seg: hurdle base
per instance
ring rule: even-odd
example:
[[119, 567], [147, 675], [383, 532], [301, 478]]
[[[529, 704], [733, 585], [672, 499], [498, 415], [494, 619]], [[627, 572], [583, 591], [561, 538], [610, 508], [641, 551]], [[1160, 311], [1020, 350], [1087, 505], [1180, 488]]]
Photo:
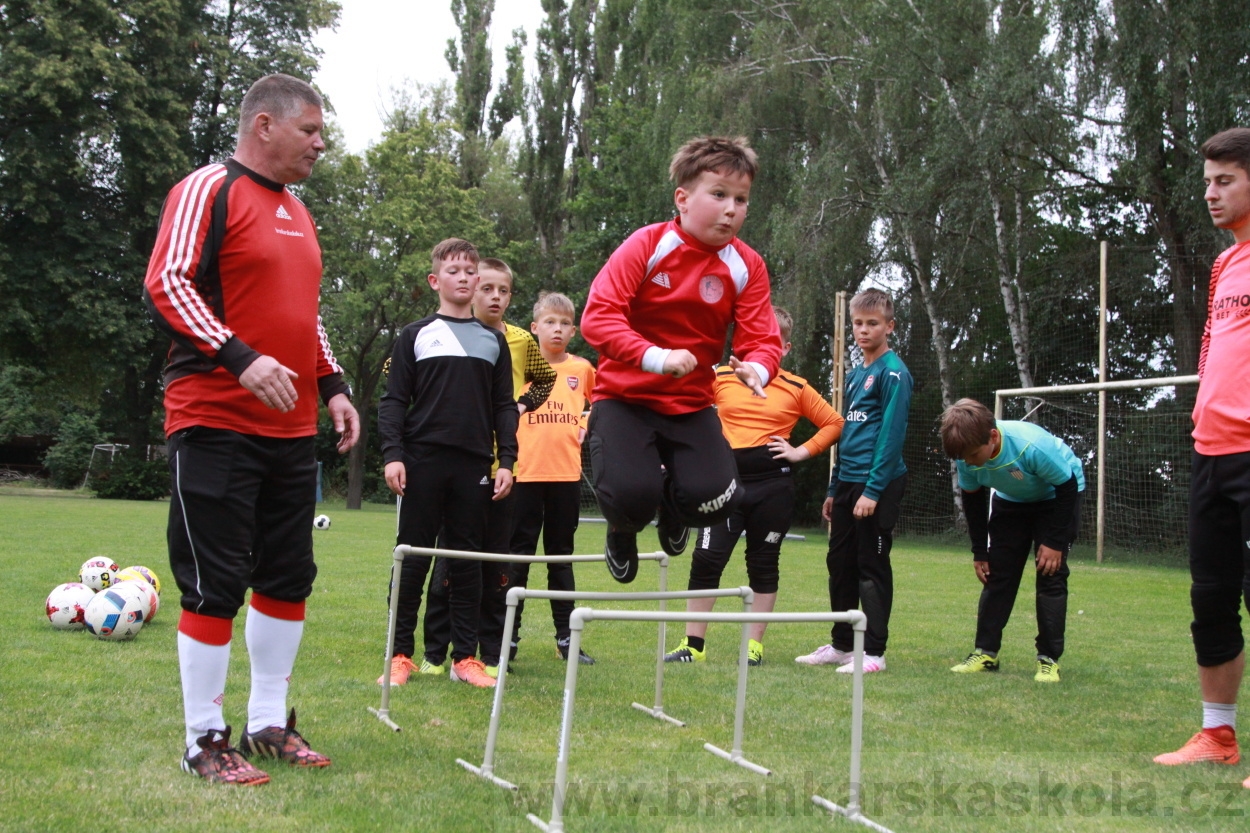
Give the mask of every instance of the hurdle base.
[[555, 822], [549, 823], [543, 820], [531, 813], [526, 816], [527, 820], [546, 833], [563, 833], [564, 828], [562, 822]]
[[392, 721], [389, 717], [389, 710], [384, 710], [376, 709], [372, 707], [368, 707], [368, 711], [375, 715], [378, 719], [394, 731], [401, 732], [401, 727]]
[[486, 771], [483, 767], [476, 766], [468, 762], [463, 759], [457, 758], [456, 762], [467, 770], [505, 789], [515, 791], [519, 788], [514, 784], [496, 776], [491, 772]]
[[656, 719], [667, 721], [679, 727], [686, 727], [686, 723], [664, 713], [661, 708], [656, 708], [648, 707], [636, 702], [632, 702], [632, 707], [643, 712]]
[[724, 750], [709, 743], [705, 743], [703, 748], [707, 751], [715, 755], [747, 769], [762, 775], [768, 776], [772, 776], [772, 771], [764, 767], [758, 765], [746, 759], [739, 753], [732, 753]]
[[813, 803], [827, 810], [832, 813], [841, 815], [851, 821], [865, 826], [880, 833], [893, 833], [890, 829], [883, 826], [866, 817], [859, 810], [840, 806], [817, 795], [813, 795], [811, 799]]

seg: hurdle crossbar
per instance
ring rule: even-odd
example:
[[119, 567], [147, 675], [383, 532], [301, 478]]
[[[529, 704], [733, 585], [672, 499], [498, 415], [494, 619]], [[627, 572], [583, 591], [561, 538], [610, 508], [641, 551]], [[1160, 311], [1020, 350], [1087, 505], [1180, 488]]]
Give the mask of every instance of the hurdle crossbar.
[[[570, 657], [580, 650], [583, 629], [588, 621], [662, 621], [735, 622], [744, 623], [845, 622], [852, 626], [854, 633], [854, 650], [852, 684], [852, 714], [849, 797], [847, 806], [843, 807], [818, 796], [812, 796], [813, 802], [853, 821], [880, 831], [889, 831], [862, 815], [860, 803], [860, 771], [862, 740], [863, 696], [863, 644], [867, 618], [860, 610], [837, 613], [717, 613], [626, 610], [599, 610], [579, 606], [571, 615]], [[570, 661], [567, 666], [564, 698], [558, 747], [551, 819], [547, 822], [532, 814], [527, 814], [527, 819], [540, 829], [552, 833], [564, 833], [563, 808], [567, 786], [568, 764], [579, 664]]]
[[[601, 562], [606, 559], [603, 554], [534, 556], [464, 551], [399, 545], [393, 549], [392, 556], [388, 626], [382, 683], [381, 701], [379, 708], [368, 707], [368, 711], [394, 731], [401, 731], [401, 727], [392, 720], [390, 714], [390, 667], [393, 656], [398, 607], [399, 583], [403, 558], [408, 555], [437, 557], [513, 563], [570, 563]], [[660, 587], [666, 587], [669, 556], [662, 552], [638, 554], [639, 561], [657, 561], [660, 567]]]
[[[587, 592], [532, 589], [518, 586], [510, 589], [507, 594], [507, 604], [502, 644], [510, 645], [519, 603], [526, 598], [578, 601], [659, 601], [661, 612], [669, 599], [713, 598], [737, 596], [743, 599], [744, 611], [750, 612], [755, 593], [748, 587], [682, 591], [634, 592]], [[516, 785], [494, 774], [494, 753], [501, 716], [509, 660], [508, 651], [502, 651], [482, 766], [478, 766], [459, 758], [455, 761], [469, 771], [505, 789], [516, 790]], [[635, 702], [632, 706], [652, 716], [683, 727], [685, 723], [664, 713], [662, 705], [662, 685], [664, 668], [665, 620], [661, 620], [658, 641], [658, 651], [656, 675], [656, 706], [652, 709]], [[570, 646], [568, 662], [575, 664], [577, 655]], [[746, 651], [745, 635], [741, 651]]]

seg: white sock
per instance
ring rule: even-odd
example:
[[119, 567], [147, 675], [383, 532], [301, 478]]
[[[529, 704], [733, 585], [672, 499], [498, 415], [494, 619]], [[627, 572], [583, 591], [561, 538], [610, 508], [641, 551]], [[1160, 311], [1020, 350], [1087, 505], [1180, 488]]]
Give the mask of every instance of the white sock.
[[193, 754], [199, 751], [197, 741], [211, 730], [223, 730], [226, 726], [223, 714], [224, 691], [229, 663], [230, 643], [218, 646], [197, 641], [179, 631], [177, 638], [180, 672], [182, 686], [187, 750]]
[[251, 690], [248, 708], [247, 732], [254, 733], [270, 726], [285, 726], [287, 719], [287, 696], [290, 679], [302, 637], [305, 621], [274, 618], [249, 606], [246, 620], [245, 635], [251, 666]]
[[1210, 729], [1225, 726], [1235, 729], [1236, 713], [1236, 704], [1213, 703], [1202, 701], [1203, 729]]

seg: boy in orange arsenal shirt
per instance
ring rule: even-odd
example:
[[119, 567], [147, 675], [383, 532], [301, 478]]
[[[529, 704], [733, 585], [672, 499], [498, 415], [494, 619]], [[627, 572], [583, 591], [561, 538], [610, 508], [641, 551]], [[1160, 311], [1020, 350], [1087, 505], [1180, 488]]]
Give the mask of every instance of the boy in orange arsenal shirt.
[[[518, 429], [519, 462], [514, 492], [516, 508], [510, 553], [534, 555], [541, 531], [546, 555], [572, 554], [579, 517], [581, 482], [581, 444], [586, 432], [582, 414], [589, 404], [596, 377], [594, 368], [587, 360], [567, 352], [568, 345], [576, 331], [574, 304], [564, 294], [543, 293], [534, 307], [531, 328], [537, 336], [541, 353], [557, 375], [550, 394], [541, 406], [522, 415]], [[561, 657], [568, 660], [570, 632], [569, 622], [574, 602], [552, 599], [551, 604], [557, 649]], [[575, 587], [572, 564], [547, 564], [548, 590], [574, 591]], [[511, 584], [527, 587], [529, 563], [512, 565]], [[514, 640], [519, 638], [523, 602], [518, 607]], [[590, 665], [595, 661], [582, 651], [577, 661]]]

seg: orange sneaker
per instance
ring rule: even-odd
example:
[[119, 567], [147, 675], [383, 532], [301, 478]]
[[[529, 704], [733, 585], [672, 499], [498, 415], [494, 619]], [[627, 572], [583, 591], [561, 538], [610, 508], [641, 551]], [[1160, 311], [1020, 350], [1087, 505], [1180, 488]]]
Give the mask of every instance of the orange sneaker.
[[[404, 655], [396, 655], [392, 657], [390, 673], [390, 685], [395, 686], [403, 685], [407, 682], [410, 675], [416, 667], [410, 658]], [[378, 677], [377, 685], [385, 685], [385, 675]]]
[[1205, 729], [1196, 734], [1180, 749], [1175, 752], [1161, 754], [1153, 759], [1155, 763], [1166, 765], [1176, 765], [1203, 762], [1212, 762], [1233, 765], [1240, 763], [1240, 755], [1234, 730], [1227, 725], [1211, 729]]
[[478, 687], [487, 688], [495, 687], [497, 680], [488, 675], [482, 662], [471, 656], [451, 665], [450, 677], [451, 681], [462, 681]]

